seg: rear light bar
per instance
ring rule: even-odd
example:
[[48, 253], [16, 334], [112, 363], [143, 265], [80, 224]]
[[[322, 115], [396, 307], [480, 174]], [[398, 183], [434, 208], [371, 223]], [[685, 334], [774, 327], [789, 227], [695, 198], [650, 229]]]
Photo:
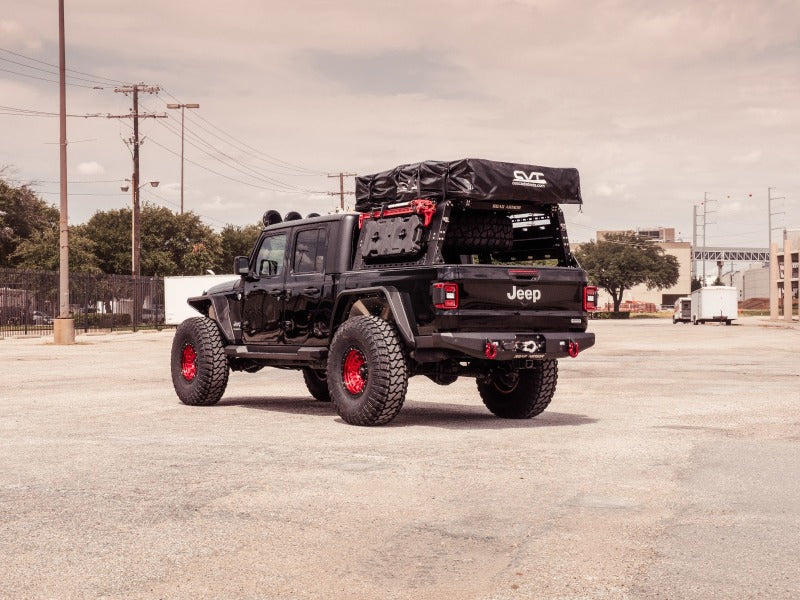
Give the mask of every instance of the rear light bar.
[[386, 206], [380, 210], [367, 213], [361, 213], [359, 216], [359, 230], [363, 227], [364, 221], [373, 218], [379, 218], [410, 214], [415, 214], [422, 215], [423, 219], [423, 226], [428, 228], [436, 210], [436, 205], [433, 201], [424, 199], [416, 199], [408, 202], [390, 205]]
[[597, 286], [587, 286], [584, 288], [583, 303], [583, 307], [585, 311], [593, 311], [597, 309]]
[[459, 295], [458, 284], [453, 282], [435, 282], [432, 287], [432, 295], [435, 308], [439, 309], [448, 310], [458, 309], [459, 303]]

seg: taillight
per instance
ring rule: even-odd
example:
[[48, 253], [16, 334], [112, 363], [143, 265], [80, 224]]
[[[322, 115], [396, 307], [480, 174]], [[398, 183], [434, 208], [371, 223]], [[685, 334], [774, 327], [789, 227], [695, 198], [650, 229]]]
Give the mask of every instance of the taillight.
[[459, 299], [458, 284], [453, 282], [437, 282], [433, 284], [432, 294], [434, 305], [437, 309], [441, 309], [448, 310], [457, 309], [459, 304]]
[[593, 311], [597, 309], [597, 286], [586, 286], [584, 289], [583, 307], [585, 311]]

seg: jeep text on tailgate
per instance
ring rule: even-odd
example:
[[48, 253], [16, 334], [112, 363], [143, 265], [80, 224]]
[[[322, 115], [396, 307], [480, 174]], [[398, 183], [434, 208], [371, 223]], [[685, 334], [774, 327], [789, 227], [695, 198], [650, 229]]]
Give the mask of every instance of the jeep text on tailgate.
[[357, 426], [389, 423], [402, 408], [410, 375], [424, 375], [445, 386], [462, 377], [475, 377], [479, 394], [490, 411], [503, 418], [532, 418], [548, 407], [556, 388], [558, 358], [576, 355], [594, 344], [594, 334], [586, 332], [588, 312], [595, 309], [596, 293], [570, 251], [561, 203], [581, 204], [578, 171], [471, 159], [449, 162], [423, 162], [356, 179], [356, 213], [301, 218], [292, 212], [283, 220], [275, 210], [265, 213], [263, 230], [249, 257], [237, 257], [234, 268], [241, 279], [214, 287], [188, 302], [202, 315], [184, 321], [176, 331], [171, 354], [172, 379], [179, 398], [188, 405], [214, 405], [225, 392], [229, 370], [255, 372], [266, 366], [301, 370], [310, 394], [319, 401], [332, 401], [342, 419]]

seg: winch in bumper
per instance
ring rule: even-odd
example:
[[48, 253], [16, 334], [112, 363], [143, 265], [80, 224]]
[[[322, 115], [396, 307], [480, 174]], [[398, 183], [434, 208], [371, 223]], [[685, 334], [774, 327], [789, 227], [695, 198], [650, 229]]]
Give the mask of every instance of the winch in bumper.
[[495, 360], [533, 359], [575, 357], [580, 352], [594, 345], [595, 341], [595, 333], [581, 332], [554, 332], [523, 334], [511, 334], [507, 332], [483, 332], [479, 333], [436, 333], [429, 336], [417, 336], [415, 346], [419, 349], [439, 349], [456, 351], [472, 357]]

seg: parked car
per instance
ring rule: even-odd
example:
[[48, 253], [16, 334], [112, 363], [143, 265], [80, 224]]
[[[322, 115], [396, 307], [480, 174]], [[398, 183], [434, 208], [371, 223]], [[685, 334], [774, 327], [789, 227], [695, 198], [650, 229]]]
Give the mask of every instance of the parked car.
[[142, 308], [142, 322], [148, 324], [163, 324], [165, 319], [164, 306], [157, 306], [152, 308]]
[[53, 325], [53, 317], [50, 316], [40, 311], [33, 311], [32, 316], [32, 323], [35, 325]]

